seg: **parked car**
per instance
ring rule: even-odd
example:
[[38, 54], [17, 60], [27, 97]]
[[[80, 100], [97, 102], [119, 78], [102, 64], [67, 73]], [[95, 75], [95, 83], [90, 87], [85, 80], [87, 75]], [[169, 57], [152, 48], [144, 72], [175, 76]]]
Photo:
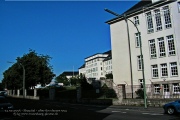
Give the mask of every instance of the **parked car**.
[[163, 105], [164, 112], [170, 115], [177, 113], [180, 113], [180, 99], [172, 102], [166, 103], [168, 104]]
[[[0, 96], [0, 114], [2, 116], [2, 115], [7, 115], [8, 114], [8, 112], [6, 112], [6, 110], [13, 110], [14, 108], [13, 105], [4, 96]], [[9, 113], [10, 114], [10, 113]]]
[[6, 98], [7, 94], [7, 91], [0, 91], [0, 96], [5, 96]]

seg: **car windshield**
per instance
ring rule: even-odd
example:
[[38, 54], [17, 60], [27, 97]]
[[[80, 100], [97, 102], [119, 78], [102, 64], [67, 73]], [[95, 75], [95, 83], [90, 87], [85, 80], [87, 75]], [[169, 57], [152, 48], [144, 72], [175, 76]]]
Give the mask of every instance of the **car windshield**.
[[8, 101], [4, 98], [0, 98], [0, 103], [8, 103]]

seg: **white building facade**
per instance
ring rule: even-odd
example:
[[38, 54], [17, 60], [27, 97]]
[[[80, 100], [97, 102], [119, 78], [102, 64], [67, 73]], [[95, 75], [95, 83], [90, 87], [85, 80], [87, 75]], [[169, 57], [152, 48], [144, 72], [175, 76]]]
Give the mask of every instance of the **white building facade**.
[[[155, 96], [167, 98], [174, 96], [179, 97], [180, 93], [180, 47], [180, 2], [177, 0], [172, 1], [168, 0], [161, 1], [155, 0], [152, 1], [141, 1], [127, 11], [125, 13], [127, 18], [134, 22], [139, 30], [141, 38], [142, 46], [142, 52], [144, 64], [144, 69], [145, 81], [148, 97]], [[110, 25], [111, 39], [112, 50], [113, 76], [113, 81], [117, 84], [115, 85], [121, 84], [126, 86], [126, 91], [127, 97], [130, 97], [130, 94], [134, 94], [136, 90], [142, 87], [143, 80], [142, 73], [142, 65], [140, 49], [140, 44], [138, 32], [135, 26], [128, 19], [129, 34], [129, 42], [128, 40], [127, 29], [127, 25], [125, 21], [124, 17], [118, 17], [113, 19], [106, 22]]]
[[[85, 77], [89, 79], [96, 80], [104, 79], [106, 74], [111, 73], [112, 73], [112, 64], [111, 51], [111, 50], [104, 53], [98, 53], [93, 55], [86, 58], [85, 57], [85, 61], [84, 65], [79, 68], [79, 74], [81, 74], [81, 73], [85, 75]], [[107, 70], [105, 69], [106, 67], [107, 69]]]

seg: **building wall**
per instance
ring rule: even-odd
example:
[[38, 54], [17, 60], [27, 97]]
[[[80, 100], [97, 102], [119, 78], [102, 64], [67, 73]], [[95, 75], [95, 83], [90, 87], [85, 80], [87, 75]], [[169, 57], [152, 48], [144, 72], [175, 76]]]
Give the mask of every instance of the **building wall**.
[[[142, 44], [142, 48], [144, 61], [144, 66], [145, 78], [146, 84], [150, 84], [154, 82], [161, 81], [169, 81], [180, 80], [180, 69], [179, 62], [180, 47], [179, 49], [180, 43], [180, 13], [177, 6], [177, 1], [169, 4], [170, 9], [171, 13], [171, 19], [172, 27], [167, 29], [165, 29], [164, 24], [164, 19], [162, 14], [161, 17], [163, 27], [161, 31], [156, 31], [155, 28], [155, 18], [153, 14], [153, 20], [154, 32], [152, 33], [147, 33], [147, 23], [145, 13], [138, 14], [140, 23], [137, 27], [141, 33]], [[131, 85], [130, 59], [129, 54], [128, 41], [127, 32], [127, 28], [126, 24], [124, 20], [117, 22], [110, 25], [111, 33], [112, 56], [113, 68], [113, 79], [116, 84], [122, 84]], [[138, 65], [137, 58], [140, 54], [140, 48], [136, 47], [135, 34], [137, 31], [133, 24], [132, 23], [128, 21], [130, 37], [130, 43], [132, 63], [132, 67], [133, 85], [140, 85], [139, 79], [142, 79], [142, 71], [138, 69]], [[169, 34], [174, 36], [176, 55], [172, 56], [169, 56], [168, 53], [167, 49], [168, 47], [166, 38]], [[157, 38], [159, 38], [160, 37], [164, 37], [166, 53], [166, 57], [159, 57], [159, 51]], [[150, 53], [149, 40], [152, 40], [150, 39], [155, 39], [157, 58], [154, 59], [150, 58]], [[173, 62], [177, 62], [178, 72], [178, 76], [174, 77], [173, 78], [170, 74], [170, 63]], [[168, 75], [167, 77], [161, 77], [161, 69], [160, 65], [163, 63], [167, 63]], [[151, 65], [155, 64], [159, 65], [158, 66], [158, 75], [160, 75], [156, 78], [152, 78], [152, 70]], [[135, 16], [134, 16], [130, 18], [133, 22]], [[161, 11], [163, 6], [159, 6]], [[151, 10], [153, 12], [154, 10], [155, 9]]]
[[98, 54], [91, 56], [85, 59], [85, 67], [86, 71], [85, 76], [88, 78], [93, 78], [97, 80], [98, 80], [102, 77], [104, 77], [103, 70], [103, 60], [109, 55], [107, 54]]
[[104, 73], [103, 74], [105, 75], [111, 73], [113, 73], [112, 68], [112, 59], [104, 61], [103, 62], [103, 67]]
[[[108, 56], [108, 54], [105, 54], [101, 53], [103, 54], [99, 53], [101, 54], [96, 54], [86, 58], [85, 61], [85, 66], [84, 68], [80, 68], [79, 70], [79, 74], [81, 73], [85, 75], [87, 79], [88, 78], [92, 78], [98, 80], [102, 79], [100, 78], [105, 78], [105, 75], [109, 73], [112, 73], [112, 59], [107, 59], [109, 60], [104, 61]], [[108, 69], [105, 68], [108, 67]]]

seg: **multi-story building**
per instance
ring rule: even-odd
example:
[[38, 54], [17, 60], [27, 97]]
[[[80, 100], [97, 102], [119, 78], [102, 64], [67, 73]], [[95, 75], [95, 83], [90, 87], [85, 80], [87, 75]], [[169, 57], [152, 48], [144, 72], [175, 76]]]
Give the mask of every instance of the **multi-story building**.
[[105, 75], [109, 73], [112, 73], [112, 63], [111, 54], [111, 50], [103, 53], [98, 53], [91, 56], [85, 58], [85, 62], [84, 65], [82, 65], [79, 69], [79, 74], [84, 74], [86, 78], [93, 80], [99, 80], [105, 78]]
[[[126, 89], [126, 94], [127, 96], [134, 93], [138, 88], [142, 87], [143, 80], [142, 69], [142, 62], [140, 48], [142, 48], [142, 52], [144, 67], [144, 77], [148, 95], [151, 96], [170, 97], [176, 94], [180, 95], [180, 48], [179, 50], [180, 42], [180, 2], [177, 0], [158, 0], [146, 1], [142, 0], [121, 15], [106, 22], [110, 25], [111, 37], [112, 52], [113, 74], [113, 81], [117, 84], [125, 85]], [[140, 33], [137, 30], [134, 24], [136, 25]], [[129, 21], [133, 21], [133, 24]], [[128, 34], [129, 32], [129, 40], [128, 38]], [[139, 34], [141, 38], [140, 42]], [[126, 16], [126, 21], [124, 16]], [[141, 47], [140, 44], [143, 46]]]

